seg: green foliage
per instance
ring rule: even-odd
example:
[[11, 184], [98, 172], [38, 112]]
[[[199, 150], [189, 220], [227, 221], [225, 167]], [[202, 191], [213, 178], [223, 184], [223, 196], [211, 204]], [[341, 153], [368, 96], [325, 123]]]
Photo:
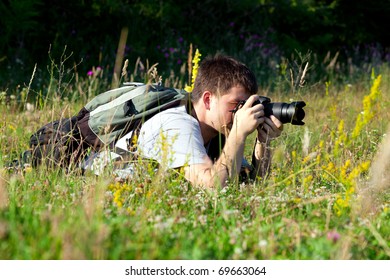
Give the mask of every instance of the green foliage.
[[[141, 1], [117, 0], [97, 1], [21, 0], [19, 1], [3, 1], [0, 5], [0, 34], [2, 38], [0, 42], [0, 86], [2, 90], [14, 89], [21, 84], [27, 84], [35, 64], [37, 64], [36, 78], [32, 84], [40, 88], [43, 82], [51, 75], [47, 58], [48, 50], [56, 58], [61, 56], [65, 45], [72, 55], [69, 61], [69, 69], [76, 65], [76, 69], [81, 75], [98, 66], [104, 69], [108, 79], [111, 79], [121, 27], [127, 26], [130, 34], [126, 44], [125, 56], [133, 66], [139, 57], [144, 63], [147, 58], [151, 64], [158, 62], [161, 74], [168, 78], [172, 72], [177, 73], [184, 68], [190, 43], [207, 55], [220, 51], [240, 58], [251, 67], [257, 69], [261, 86], [269, 85], [282, 67], [285, 61], [294, 61], [296, 52], [305, 53], [309, 50], [313, 51], [312, 67], [318, 67], [326, 59], [337, 57], [333, 64], [331, 60], [322, 73], [316, 70], [317, 77], [308, 77], [315, 81], [329, 74], [329, 70], [346, 74], [367, 63], [363, 71], [368, 71], [381, 60], [389, 61], [388, 52], [389, 40], [387, 35], [388, 25], [385, 17], [390, 11], [388, 0], [375, 1], [375, 5], [369, 5], [364, 1], [288, 1], [284, 0], [244, 1], [221, 0], [215, 1]], [[341, 70], [337, 62], [345, 62], [348, 58], [352, 60]], [[349, 75], [344, 75], [345, 79], [350, 79]]]

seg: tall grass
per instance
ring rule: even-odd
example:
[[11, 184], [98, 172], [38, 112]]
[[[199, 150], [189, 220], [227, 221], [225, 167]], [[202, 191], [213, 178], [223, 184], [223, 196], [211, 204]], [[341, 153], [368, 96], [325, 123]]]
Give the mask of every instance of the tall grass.
[[[0, 180], [0, 259], [386, 259], [390, 258], [389, 130], [388, 123], [389, 115], [390, 69], [384, 65], [356, 82], [340, 84], [330, 80], [326, 83], [300, 88], [292, 95], [282, 91], [262, 90], [261, 94], [268, 95], [275, 101], [303, 100], [307, 103], [305, 126], [285, 125], [283, 135], [273, 142], [273, 162], [271, 172], [266, 178], [248, 183], [230, 183], [226, 188], [209, 191], [194, 188], [185, 181], [179, 172], [157, 173], [149, 165], [142, 166], [131, 181], [117, 182], [109, 168], [103, 176], [96, 177], [90, 174], [83, 176], [62, 170], [32, 169], [28, 166], [10, 170], [4, 165], [28, 147], [29, 135], [42, 125], [63, 115], [74, 115], [87, 100], [110, 84], [104, 77], [104, 68], [95, 68], [87, 75], [76, 73], [75, 78], [60, 94], [36, 89], [37, 99], [33, 102], [19, 96], [24, 92], [32, 93], [30, 88], [21, 88], [13, 93], [14, 97], [2, 95], [0, 110], [1, 117], [0, 136], [0, 164], [2, 168]], [[147, 79], [148, 68], [138, 60], [132, 75], [122, 79]], [[165, 79], [174, 83], [188, 80], [179, 74]], [[53, 74], [53, 82], [64, 81]], [[252, 143], [248, 143], [247, 154], [249, 158]]]

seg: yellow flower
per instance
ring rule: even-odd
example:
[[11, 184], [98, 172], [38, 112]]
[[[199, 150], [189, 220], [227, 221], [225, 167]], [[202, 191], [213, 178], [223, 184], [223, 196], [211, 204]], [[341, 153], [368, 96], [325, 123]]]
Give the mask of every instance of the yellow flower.
[[319, 164], [320, 164], [321, 160], [321, 154], [319, 153], [316, 158], [316, 163]]
[[304, 187], [308, 187], [313, 180], [313, 176], [311, 175], [306, 176], [303, 180], [303, 185]]
[[12, 124], [9, 124], [8, 126], [10, 130], [15, 131], [16, 131], [15, 125], [14, 127]]
[[355, 138], [360, 135], [360, 133], [364, 126], [366, 126], [369, 122], [374, 116], [373, 103], [379, 98], [380, 94], [381, 93], [379, 88], [381, 83], [381, 75], [380, 75], [375, 78], [370, 90], [370, 94], [365, 96], [363, 99], [363, 111], [359, 114], [357, 118], [355, 127], [352, 133], [352, 138]]
[[297, 154], [295, 150], [294, 149], [291, 153], [291, 156], [293, 160], [295, 160], [297, 156]]
[[341, 167], [341, 173], [340, 171], [341, 178], [346, 178], [346, 175], [349, 168], [351, 164], [351, 161], [349, 159], [345, 162], [344, 166]]
[[293, 201], [295, 204], [299, 204], [300, 203], [302, 199], [298, 197], [297, 197], [293, 199]]
[[330, 173], [334, 173], [335, 169], [336, 170], [335, 166], [333, 162], [329, 162], [328, 165], [323, 167], [323, 169], [324, 169]]
[[366, 171], [370, 168], [371, 163], [370, 161], [366, 161], [360, 164], [361, 172], [365, 172]]
[[132, 209], [129, 207], [126, 209], [126, 213], [127, 211], [128, 215], [133, 216], [137, 213]]
[[185, 86], [185, 91], [190, 92], [192, 92], [194, 87], [195, 80], [198, 72], [199, 64], [201, 55], [198, 49], [196, 49], [194, 58], [193, 59], [192, 64], [193, 62], [192, 74], [191, 81], [191, 85], [189, 86]]
[[114, 198], [113, 200], [115, 204], [116, 204], [118, 208], [120, 208], [124, 205], [123, 204], [121, 196], [122, 192], [121, 189], [119, 189], [115, 191], [114, 194]]
[[110, 184], [108, 187], [108, 188], [113, 194], [113, 202], [118, 208], [122, 208], [125, 201], [125, 196], [127, 192], [132, 190], [132, 187], [126, 183], [121, 183], [117, 182], [114, 184]]

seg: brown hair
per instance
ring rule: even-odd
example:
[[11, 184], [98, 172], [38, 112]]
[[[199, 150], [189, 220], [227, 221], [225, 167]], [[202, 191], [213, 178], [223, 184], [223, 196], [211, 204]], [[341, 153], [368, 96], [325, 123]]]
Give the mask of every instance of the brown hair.
[[233, 86], [243, 86], [247, 92], [251, 94], [257, 94], [258, 88], [256, 78], [253, 72], [244, 64], [231, 57], [217, 53], [217, 55], [208, 57], [200, 63], [197, 76], [195, 80], [194, 87], [191, 96], [192, 102], [197, 102], [201, 97], [204, 91], [209, 91], [215, 94], [225, 95]]

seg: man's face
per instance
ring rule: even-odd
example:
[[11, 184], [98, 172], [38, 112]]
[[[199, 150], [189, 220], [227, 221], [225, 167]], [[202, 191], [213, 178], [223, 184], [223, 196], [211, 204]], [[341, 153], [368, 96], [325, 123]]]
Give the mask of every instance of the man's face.
[[233, 115], [232, 110], [234, 110], [238, 103], [243, 100], [247, 100], [251, 95], [245, 91], [244, 87], [240, 86], [236, 86], [231, 88], [229, 92], [221, 96], [213, 95], [211, 106], [211, 112], [213, 113], [212, 120], [212, 126], [218, 131], [223, 134], [227, 135], [231, 128], [233, 123]]

